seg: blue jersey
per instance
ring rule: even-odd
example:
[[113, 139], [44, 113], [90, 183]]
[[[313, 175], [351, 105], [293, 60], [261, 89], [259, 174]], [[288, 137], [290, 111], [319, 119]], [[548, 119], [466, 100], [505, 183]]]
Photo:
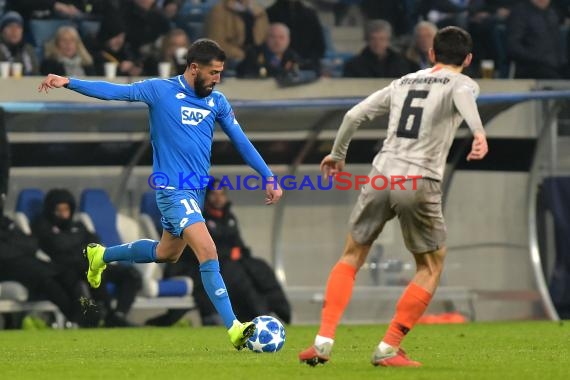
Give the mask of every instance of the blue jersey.
[[206, 186], [205, 178], [209, 175], [211, 150], [215, 125], [217, 121], [247, 163], [263, 177], [269, 177], [273, 175], [257, 151], [243, 132], [228, 101], [222, 93], [214, 90], [209, 96], [202, 98], [198, 97], [182, 75], [168, 79], [150, 79], [126, 85], [105, 82], [87, 81], [71, 78], [67, 88], [85, 95], [106, 100], [140, 101], [146, 103], [149, 109], [151, 142], [153, 150], [153, 171], [163, 173], [167, 179], [169, 189], [200, 189]]

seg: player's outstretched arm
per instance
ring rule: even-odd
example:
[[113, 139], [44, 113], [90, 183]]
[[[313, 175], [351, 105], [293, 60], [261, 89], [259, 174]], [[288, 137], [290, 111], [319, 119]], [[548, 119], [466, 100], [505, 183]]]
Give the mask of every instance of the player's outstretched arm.
[[145, 81], [128, 84], [119, 84], [102, 81], [80, 80], [80, 79], [64, 77], [53, 74], [50, 74], [39, 84], [38, 91], [47, 93], [50, 89], [65, 87], [78, 93], [91, 97], [104, 100], [141, 101], [150, 104], [155, 101], [157, 96], [156, 91], [153, 91], [153, 86], [151, 81]]
[[484, 133], [476, 132], [474, 135], [474, 139], [472, 144], [472, 148], [470, 152], [467, 157], [467, 161], [474, 160], [479, 160], [483, 159], [486, 155], [488, 151], [488, 146], [486, 136]]
[[343, 160], [335, 160], [330, 153], [322, 159], [320, 166], [320, 169], [323, 175], [324, 180], [326, 180], [330, 177], [333, 177], [344, 169], [345, 161]]
[[40, 84], [38, 87], [38, 92], [43, 92], [48, 93], [49, 89], [59, 88], [63, 87], [69, 84], [69, 78], [53, 74], [48, 74]]

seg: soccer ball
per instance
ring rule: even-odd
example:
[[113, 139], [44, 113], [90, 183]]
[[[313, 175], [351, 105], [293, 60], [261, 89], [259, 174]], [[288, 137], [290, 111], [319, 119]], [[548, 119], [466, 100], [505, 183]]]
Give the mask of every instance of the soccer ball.
[[263, 352], [267, 352], [271, 353], [279, 351], [283, 347], [285, 340], [285, 330], [283, 324], [277, 319], [271, 316], [258, 316], [252, 321], [255, 325], [256, 328], [254, 334], [250, 337], [246, 343], [246, 346], [251, 350], [258, 353]]

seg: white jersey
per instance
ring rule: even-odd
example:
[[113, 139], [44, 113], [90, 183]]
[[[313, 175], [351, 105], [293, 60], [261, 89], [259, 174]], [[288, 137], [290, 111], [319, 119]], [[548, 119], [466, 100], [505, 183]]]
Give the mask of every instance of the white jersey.
[[399, 175], [405, 176], [415, 175], [438, 180], [442, 179], [448, 153], [458, 127], [464, 119], [473, 132], [484, 132], [475, 101], [479, 93], [479, 87], [471, 78], [459, 73], [438, 66], [412, 73], [392, 82], [389, 86], [371, 95], [353, 108], [346, 114], [336, 139], [332, 153], [334, 160], [344, 159], [352, 135], [358, 126], [365, 120], [370, 120], [385, 113], [390, 112], [387, 136], [382, 149], [374, 159], [373, 164], [378, 171], [386, 176]]

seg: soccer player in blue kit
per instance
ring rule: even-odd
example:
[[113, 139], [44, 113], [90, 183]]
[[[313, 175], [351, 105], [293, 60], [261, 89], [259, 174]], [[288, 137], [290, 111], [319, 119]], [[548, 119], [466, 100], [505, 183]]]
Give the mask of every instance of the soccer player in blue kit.
[[267, 165], [241, 129], [227, 100], [223, 94], [212, 90], [219, 81], [224, 67], [225, 53], [216, 42], [208, 39], [200, 39], [193, 43], [187, 54], [187, 66], [184, 74], [167, 79], [150, 79], [126, 85], [97, 81], [88, 81], [48, 74], [37, 90], [47, 92], [51, 89], [64, 87], [84, 95], [105, 100], [144, 101], [149, 107], [151, 143], [153, 148], [153, 172], [165, 174], [170, 181], [170, 185], [156, 190], [156, 200], [162, 215], [163, 233], [160, 241], [144, 239], [118, 246], [106, 247], [96, 244], [89, 244], [85, 251], [89, 264], [87, 278], [92, 287], [99, 288], [102, 273], [108, 262], [123, 261], [140, 263], [159, 262], [176, 262], [187, 244], [194, 251], [200, 263], [201, 276], [207, 294], [224, 321], [232, 344], [239, 350], [256, 329], [252, 322], [241, 323], [236, 318], [220, 271], [216, 248], [201, 213], [207, 184], [202, 180], [209, 175], [211, 150], [215, 122], [219, 123], [247, 164], [265, 178], [265, 204], [276, 204], [282, 196], [282, 192]]

